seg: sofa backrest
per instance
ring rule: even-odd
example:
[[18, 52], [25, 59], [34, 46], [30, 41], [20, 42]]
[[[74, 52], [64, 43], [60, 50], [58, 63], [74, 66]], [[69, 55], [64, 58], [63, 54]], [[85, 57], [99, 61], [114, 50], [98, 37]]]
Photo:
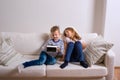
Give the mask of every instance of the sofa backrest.
[[[23, 54], [39, 54], [40, 53], [40, 49], [46, 40], [49, 38], [48, 33], [42, 33], [44, 34], [36, 33], [26, 33], [12, 32], [1, 32], [2, 37], [5, 38], [11, 38], [13, 42], [15, 50], [16, 50]], [[97, 34], [95, 33], [90, 33], [88, 34], [81, 34], [81, 35], [84, 41], [85, 40], [87, 43], [87, 45], [90, 41], [91, 40], [97, 36]]]
[[43, 33], [45, 34], [33, 33], [25, 33], [11, 32], [2, 32], [1, 34], [4, 39], [7, 38], [11, 38], [13, 42], [14, 46], [14, 48], [18, 51], [23, 54], [37, 54], [35, 53], [39, 54], [40, 50], [40, 48], [44, 42], [47, 38], [47, 34]]

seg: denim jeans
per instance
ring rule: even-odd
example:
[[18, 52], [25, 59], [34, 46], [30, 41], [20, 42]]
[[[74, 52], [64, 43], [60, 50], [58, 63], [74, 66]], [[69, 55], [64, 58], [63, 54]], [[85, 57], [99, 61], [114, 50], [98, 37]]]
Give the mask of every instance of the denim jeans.
[[48, 65], [52, 65], [56, 63], [56, 59], [53, 57], [47, 54], [46, 52], [42, 51], [40, 55], [39, 59], [34, 60], [27, 62], [23, 63], [24, 67], [27, 67], [32, 66], [45, 64]]
[[82, 49], [82, 45], [80, 41], [76, 41], [75, 43], [71, 42], [70, 41], [67, 45], [67, 48], [65, 57], [65, 61], [70, 62], [76, 62], [85, 61], [85, 59], [84, 54]]

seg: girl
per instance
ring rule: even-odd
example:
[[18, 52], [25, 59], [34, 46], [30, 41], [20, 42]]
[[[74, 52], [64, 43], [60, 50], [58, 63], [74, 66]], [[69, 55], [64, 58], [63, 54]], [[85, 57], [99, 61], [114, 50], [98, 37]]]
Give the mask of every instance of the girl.
[[[60, 56], [60, 58], [63, 54], [64, 50], [64, 44], [62, 39], [60, 39], [60, 30], [58, 26], [53, 26], [50, 31], [51, 33], [51, 39], [50, 39], [46, 42], [42, 48], [42, 51], [41, 51], [39, 59], [34, 60], [27, 62], [23, 63], [23, 64], [18, 66], [18, 71], [21, 72], [21, 69], [31, 66], [38, 65], [46, 64], [47, 65], [52, 65], [56, 63], [56, 57]], [[50, 46], [57, 46], [56, 49], [58, 51], [53, 52], [49, 52], [48, 53], [47, 48], [48, 44]]]
[[67, 44], [65, 57], [64, 62], [61, 66], [60, 64], [60, 68], [65, 68], [68, 64], [68, 62], [80, 62], [80, 65], [84, 67], [85, 68], [89, 67], [88, 66], [88, 65], [85, 61], [85, 59], [84, 54], [82, 50], [86, 47], [86, 43], [81, 40], [81, 38], [77, 33], [72, 27], [69, 27], [64, 30], [65, 41]]

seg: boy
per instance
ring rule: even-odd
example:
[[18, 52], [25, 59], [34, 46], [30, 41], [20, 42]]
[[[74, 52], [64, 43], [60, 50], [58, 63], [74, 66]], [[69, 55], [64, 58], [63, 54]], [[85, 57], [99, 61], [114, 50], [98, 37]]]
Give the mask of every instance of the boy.
[[[48, 65], [52, 65], [56, 63], [56, 56], [58, 56], [59, 54], [59, 56], [63, 55], [64, 49], [64, 45], [63, 40], [60, 39], [61, 34], [60, 36], [60, 30], [58, 26], [53, 26], [50, 31], [51, 33], [51, 39], [50, 39], [46, 42], [42, 48], [42, 51], [41, 51], [39, 59], [34, 60], [27, 62], [23, 63], [23, 64], [18, 66], [18, 71], [21, 72], [21, 69], [24, 68], [31, 66], [40, 65], [44, 64]], [[48, 44], [50, 46], [56, 46], [56, 50], [53, 52], [48, 51], [47, 48]]]

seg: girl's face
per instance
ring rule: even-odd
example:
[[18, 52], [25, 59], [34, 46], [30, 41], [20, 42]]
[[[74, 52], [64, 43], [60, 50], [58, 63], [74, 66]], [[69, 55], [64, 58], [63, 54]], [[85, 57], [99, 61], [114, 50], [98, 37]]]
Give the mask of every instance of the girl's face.
[[68, 30], [65, 31], [66, 37], [72, 38], [73, 34], [72, 31]]
[[56, 31], [52, 33], [52, 38], [55, 40], [53, 41], [58, 41], [60, 38], [60, 34], [58, 30], [56, 30]]

